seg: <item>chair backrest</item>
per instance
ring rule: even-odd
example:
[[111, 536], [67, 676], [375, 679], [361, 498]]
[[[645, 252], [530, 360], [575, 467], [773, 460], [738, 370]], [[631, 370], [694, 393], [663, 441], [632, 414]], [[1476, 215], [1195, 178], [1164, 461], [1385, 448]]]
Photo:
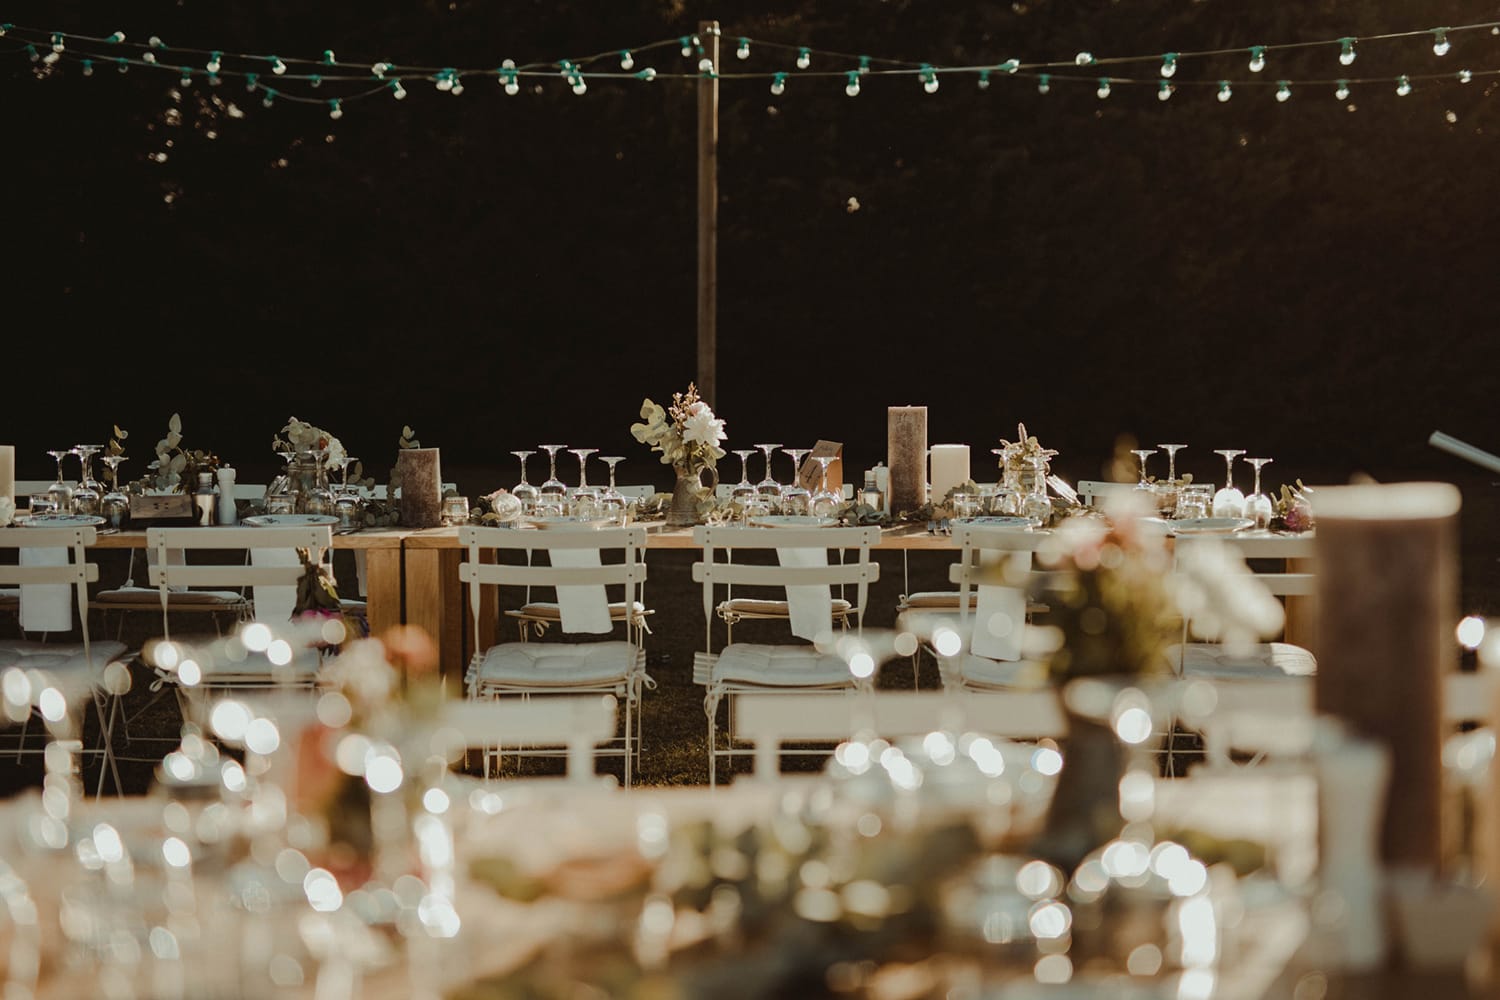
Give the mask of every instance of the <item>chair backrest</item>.
[[614, 695], [558, 695], [526, 700], [450, 700], [444, 706], [431, 743], [446, 750], [491, 746], [566, 747], [566, 777], [573, 781], [591, 781], [594, 776], [594, 754], [597, 747], [614, 739], [618, 728], [618, 704]]
[[[24, 528], [0, 531], [0, 548], [18, 551], [17, 564], [0, 564], [0, 586], [51, 585], [70, 585], [75, 588], [73, 598], [86, 657], [90, 655], [90, 638], [88, 626], [88, 584], [99, 579], [99, 565], [87, 560], [85, 551], [97, 541], [97, 530], [91, 526]], [[47, 564], [20, 564], [19, 552], [25, 550], [61, 552], [66, 556], [60, 560], [48, 560]]]
[[[314, 562], [320, 561], [332, 548], [332, 530], [330, 525], [267, 527], [241, 525], [217, 527], [159, 527], [147, 529], [146, 547], [155, 553], [154, 563], [148, 567], [149, 583], [159, 589], [162, 607], [164, 635], [168, 635], [168, 598], [173, 589], [200, 587], [234, 588], [296, 586], [305, 571], [295, 550], [307, 549]], [[181, 553], [181, 560], [174, 562], [173, 553]]]
[[[626, 607], [640, 599], [640, 590], [647, 576], [644, 554], [646, 535], [645, 527], [556, 529], [537, 530], [471, 526], [459, 530], [459, 542], [468, 551], [459, 568], [460, 580], [468, 585], [476, 649], [480, 648], [482, 592], [484, 586], [554, 587], [598, 586], [623, 588]], [[604, 554], [619, 551], [623, 560], [592, 565], [534, 565], [532, 557], [537, 551]], [[525, 552], [527, 564], [519, 565], [497, 561], [491, 555], [497, 551]]]
[[[872, 561], [869, 553], [880, 537], [879, 527], [840, 527], [774, 528], [734, 526], [700, 526], [694, 529], [694, 542], [703, 549], [703, 559], [692, 565], [693, 580], [701, 584], [706, 633], [705, 651], [711, 651], [716, 588], [736, 585], [784, 589], [789, 586], [853, 586], [857, 597], [850, 604], [858, 626], [862, 622], [870, 583], [879, 579], [879, 564]], [[740, 563], [732, 561], [734, 551], [756, 550], [773, 552], [777, 550], [838, 550], [840, 559], [827, 565], [793, 565]]]
[[[1315, 592], [1316, 577], [1313, 566], [1314, 544], [1311, 534], [1287, 536], [1237, 533], [1219, 537], [1242, 553], [1253, 569], [1260, 560], [1287, 561], [1287, 568], [1276, 570], [1256, 570], [1256, 577], [1274, 594], [1280, 596], [1312, 596]], [[1177, 546], [1192, 544], [1193, 539], [1178, 536], [1173, 543]], [[1296, 561], [1297, 568], [1293, 569], [1291, 561]]]
[[889, 739], [924, 735], [933, 731], [970, 732], [1006, 739], [1064, 738], [1067, 724], [1055, 690], [1049, 688], [1029, 691], [997, 692], [932, 692], [870, 691], [832, 697], [825, 694], [741, 694], [736, 703], [736, 737], [754, 744], [754, 775], [762, 777], [776, 775], [779, 745], [783, 742], [822, 742], [848, 739], [862, 732]]
[[1132, 491], [1137, 484], [1111, 481], [1079, 480], [1075, 488], [1081, 503], [1086, 506], [1096, 506], [1111, 494]]

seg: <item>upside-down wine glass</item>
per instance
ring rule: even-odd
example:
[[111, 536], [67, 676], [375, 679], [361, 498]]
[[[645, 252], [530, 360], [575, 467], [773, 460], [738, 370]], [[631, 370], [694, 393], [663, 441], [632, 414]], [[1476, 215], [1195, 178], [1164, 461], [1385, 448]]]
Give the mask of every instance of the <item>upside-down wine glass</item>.
[[524, 514], [531, 514], [539, 493], [538, 487], [528, 482], [526, 472], [526, 460], [535, 450], [519, 450], [510, 452], [520, 460], [520, 480], [510, 491], [521, 503]]
[[1226, 463], [1226, 484], [1214, 494], [1212, 501], [1212, 516], [1236, 518], [1243, 516], [1245, 499], [1244, 494], [1234, 486], [1232, 465], [1235, 458], [1246, 453], [1243, 449], [1219, 449], [1214, 452], [1225, 457]]
[[1180, 485], [1175, 472], [1175, 456], [1179, 450], [1185, 448], [1186, 444], [1158, 444], [1157, 448], [1168, 453], [1169, 468], [1167, 479], [1157, 482], [1155, 490], [1159, 511], [1163, 517], [1172, 517], [1176, 509], [1177, 492]]
[[821, 475], [821, 483], [819, 489], [810, 496], [811, 511], [815, 516], [832, 517], [836, 515], [844, 498], [830, 488], [827, 469], [836, 456], [828, 455], [813, 456], [815, 461], [819, 463]]
[[92, 475], [92, 460], [94, 455], [103, 450], [103, 446], [79, 444], [73, 447], [72, 453], [78, 456], [81, 466], [79, 485], [73, 492], [72, 508], [75, 513], [90, 515], [98, 515], [102, 493], [102, 486]]
[[733, 486], [731, 494], [734, 499], [741, 500], [756, 492], [756, 486], [748, 479], [748, 457], [754, 453], [755, 449], [737, 449], [732, 452], [741, 458], [742, 468], [741, 480]]
[[1271, 458], [1247, 458], [1244, 460], [1254, 468], [1254, 485], [1252, 494], [1246, 497], [1244, 503], [1244, 516], [1254, 520], [1256, 529], [1267, 529], [1274, 514], [1274, 504], [1270, 496], [1261, 491], [1261, 468], [1271, 462]]
[[356, 529], [360, 524], [361, 499], [356, 491], [351, 488], [348, 478], [350, 465], [359, 460], [355, 457], [346, 454], [340, 458], [340, 484], [335, 492], [333, 513], [339, 518], [339, 529]]
[[72, 503], [73, 487], [64, 480], [62, 467], [63, 457], [73, 453], [71, 449], [55, 449], [46, 452], [55, 459], [57, 466], [57, 479], [48, 489], [56, 504], [57, 513], [65, 513], [71, 511]]
[[766, 457], [766, 473], [764, 478], [756, 484], [757, 491], [771, 498], [774, 504], [779, 498], [783, 487], [773, 476], [771, 462], [774, 451], [782, 447], [781, 443], [776, 444], [756, 444], [757, 448], [763, 451]]
[[599, 460], [605, 462], [608, 468], [609, 485], [598, 497], [598, 505], [601, 515], [615, 525], [622, 526], [628, 523], [630, 499], [618, 491], [616, 484], [616, 465], [624, 460], [624, 456], [601, 456]]
[[1140, 465], [1139, 476], [1135, 489], [1145, 491], [1150, 491], [1154, 489], [1153, 485], [1149, 480], [1147, 474], [1147, 459], [1156, 453], [1156, 449], [1133, 449], [1131, 453], [1137, 456]]
[[597, 453], [598, 448], [570, 448], [569, 452], [579, 458], [579, 483], [573, 494], [573, 514], [586, 519], [592, 518], [596, 512], [599, 495], [598, 489], [589, 486], [586, 477], [586, 463], [588, 456]]
[[111, 476], [111, 490], [101, 498], [99, 512], [106, 520], [111, 528], [118, 529], [122, 527], [129, 509], [129, 497], [120, 491], [118, 480], [118, 468], [128, 457], [122, 454], [104, 455], [101, 459], [109, 469]]
[[811, 492], [801, 485], [800, 478], [801, 457], [813, 449], [806, 448], [800, 449], [784, 448], [783, 452], [792, 458], [793, 472], [790, 482], [781, 490], [781, 504], [783, 513], [791, 516], [811, 514]]
[[556, 460], [557, 452], [566, 448], [566, 445], [544, 444], [538, 447], [547, 452], [549, 457], [549, 476], [539, 488], [541, 493], [566, 494], [567, 486], [557, 477]]

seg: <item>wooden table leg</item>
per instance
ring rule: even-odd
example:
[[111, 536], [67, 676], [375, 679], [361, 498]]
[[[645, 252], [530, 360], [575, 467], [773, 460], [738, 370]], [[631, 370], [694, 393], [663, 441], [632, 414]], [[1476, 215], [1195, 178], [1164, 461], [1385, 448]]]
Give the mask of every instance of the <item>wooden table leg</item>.
[[373, 548], [366, 550], [366, 589], [367, 619], [371, 636], [378, 637], [386, 630], [403, 622], [402, 552], [399, 547]]
[[[1316, 657], [1316, 602], [1313, 596], [1287, 596], [1285, 600], [1285, 614], [1284, 641], [1306, 648]], [[1311, 573], [1315, 568], [1311, 559], [1287, 559], [1285, 570], [1289, 573]]]
[[463, 676], [466, 664], [464, 654], [464, 606], [463, 587], [457, 573], [463, 552], [457, 549], [415, 548], [408, 546], [404, 548], [404, 587], [406, 624], [422, 628], [438, 645], [440, 668], [449, 697], [461, 697]]

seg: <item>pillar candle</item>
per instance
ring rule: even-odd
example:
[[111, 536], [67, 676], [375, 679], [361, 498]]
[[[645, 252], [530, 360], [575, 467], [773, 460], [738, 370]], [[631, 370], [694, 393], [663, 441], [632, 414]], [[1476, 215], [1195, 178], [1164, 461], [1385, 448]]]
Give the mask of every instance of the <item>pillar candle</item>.
[[923, 406], [894, 406], [888, 408], [888, 447], [889, 485], [888, 500], [890, 512], [894, 515], [916, 509], [926, 502], [927, 485], [926, 466], [927, 440], [927, 408]]
[[409, 448], [398, 451], [397, 468], [400, 473], [400, 522], [403, 527], [424, 528], [438, 527], [441, 523], [441, 481], [439, 448]]
[[931, 473], [930, 477], [932, 502], [936, 504], [942, 503], [949, 490], [970, 479], [970, 446], [963, 444], [940, 444], [932, 446], [930, 459]]
[[1445, 675], [1458, 667], [1453, 631], [1458, 619], [1458, 515], [1462, 498], [1457, 488], [1447, 483], [1394, 483], [1319, 488], [1313, 495], [1317, 611], [1315, 701], [1318, 712], [1340, 718], [1361, 736], [1383, 743], [1390, 750], [1390, 774], [1380, 835], [1380, 856], [1386, 865], [1409, 865], [1437, 872], [1441, 862], [1442, 694]]
[[0, 496], [14, 498], [15, 494], [14, 451], [14, 445], [0, 445]]

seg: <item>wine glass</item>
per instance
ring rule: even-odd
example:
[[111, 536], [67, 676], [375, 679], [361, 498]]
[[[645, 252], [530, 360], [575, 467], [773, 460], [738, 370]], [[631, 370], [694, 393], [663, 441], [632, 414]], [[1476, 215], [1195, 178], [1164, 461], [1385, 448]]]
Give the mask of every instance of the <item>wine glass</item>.
[[599, 490], [589, 486], [586, 479], [586, 463], [588, 456], [597, 453], [597, 448], [570, 448], [569, 452], [578, 457], [580, 466], [579, 471], [579, 484], [573, 492], [573, 512], [575, 516], [587, 519], [592, 518], [596, 512]]
[[783, 513], [795, 516], [811, 514], [811, 492], [801, 485], [800, 474], [801, 458], [813, 449], [807, 448], [797, 449], [784, 447], [783, 452], [792, 458], [793, 474], [789, 483], [781, 489], [781, 505]]
[[766, 473], [764, 478], [756, 484], [757, 491], [770, 497], [774, 503], [781, 495], [782, 487], [772, 474], [771, 460], [774, 451], [782, 447], [781, 443], [775, 444], [757, 444], [757, 448], [763, 451], [766, 457]]
[[1147, 477], [1147, 459], [1156, 453], [1156, 449], [1133, 449], [1131, 453], [1137, 456], [1140, 465], [1139, 478], [1135, 488], [1139, 490], [1152, 490], [1153, 486]]
[[1212, 513], [1214, 517], [1224, 517], [1237, 518], [1243, 516], [1245, 495], [1234, 486], [1232, 466], [1235, 458], [1246, 453], [1243, 449], [1221, 449], [1214, 452], [1225, 457], [1226, 463], [1226, 484], [1212, 496]]
[[1255, 520], [1254, 529], [1266, 529], [1274, 515], [1274, 504], [1271, 497], [1261, 491], [1261, 468], [1271, 462], [1271, 458], [1246, 458], [1245, 462], [1252, 465], [1254, 472], [1254, 480], [1253, 493], [1245, 497], [1243, 516]]
[[340, 529], [352, 529], [358, 527], [361, 521], [360, 514], [362, 503], [358, 493], [351, 488], [348, 479], [350, 465], [358, 460], [354, 456], [344, 455], [340, 461], [341, 481], [334, 500], [334, 512], [338, 516]]
[[119, 490], [118, 475], [118, 466], [128, 459], [124, 454], [104, 455], [101, 460], [109, 468], [111, 476], [111, 490], [101, 498], [99, 512], [106, 520], [111, 528], [117, 529], [122, 528], [129, 509], [129, 497]]
[[510, 452], [520, 460], [520, 480], [510, 491], [522, 504], [523, 513], [527, 514], [531, 513], [539, 494], [538, 488], [528, 482], [526, 472], [526, 461], [535, 450], [519, 450]]
[[624, 460], [624, 456], [601, 456], [600, 461], [607, 463], [609, 480], [608, 487], [598, 496], [598, 505], [601, 512], [613, 525], [622, 526], [628, 523], [630, 499], [618, 491], [616, 484], [616, 465]]
[[62, 463], [65, 456], [73, 453], [72, 449], [58, 449], [46, 451], [56, 460], [57, 468], [57, 479], [49, 488], [48, 492], [52, 495], [55, 502], [57, 511], [61, 513], [71, 511], [72, 505], [73, 486], [64, 481]]
[[1156, 483], [1155, 489], [1159, 512], [1166, 517], [1174, 516], [1177, 499], [1177, 492], [1180, 485], [1175, 472], [1175, 457], [1178, 451], [1186, 447], [1186, 444], [1158, 444], [1157, 448], [1167, 452], [1169, 463], [1168, 477]]
[[741, 480], [733, 486], [731, 495], [735, 499], [741, 501], [746, 497], [756, 492], [756, 486], [748, 478], [748, 457], [754, 453], [755, 449], [738, 449], [733, 452], [741, 458], [742, 468]]
[[98, 515], [103, 488], [92, 475], [92, 459], [94, 455], [103, 450], [102, 446], [78, 444], [71, 449], [71, 453], [79, 457], [81, 467], [79, 485], [74, 489], [72, 501], [72, 510], [78, 514]]
[[819, 489], [810, 496], [811, 511], [814, 515], [822, 517], [831, 517], [836, 515], [843, 501], [843, 496], [830, 488], [827, 469], [836, 456], [826, 455], [814, 456], [814, 460], [820, 464], [821, 482]]
[[567, 486], [557, 477], [556, 460], [557, 452], [565, 449], [566, 445], [544, 444], [538, 447], [547, 452], [549, 457], [549, 476], [539, 488], [541, 494], [566, 494]]

